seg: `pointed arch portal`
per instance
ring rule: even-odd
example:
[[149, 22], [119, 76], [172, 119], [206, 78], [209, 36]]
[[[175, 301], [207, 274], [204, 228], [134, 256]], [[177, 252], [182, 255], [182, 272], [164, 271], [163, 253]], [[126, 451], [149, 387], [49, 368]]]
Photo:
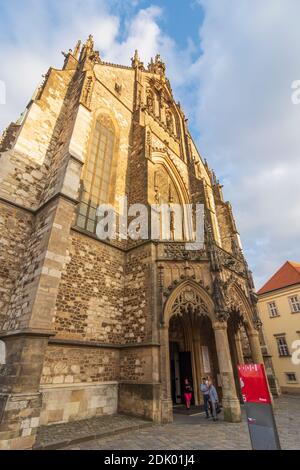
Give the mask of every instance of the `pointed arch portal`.
[[210, 376], [217, 385], [218, 381], [218, 365], [216, 348], [212, 323], [214, 320], [214, 306], [213, 301], [207, 291], [197, 283], [191, 280], [187, 280], [178, 285], [168, 298], [164, 310], [164, 322], [168, 330], [169, 370], [170, 390], [173, 406], [179, 405], [184, 402], [183, 390], [183, 386], [185, 378], [189, 378], [193, 384], [193, 403], [199, 406], [202, 402], [202, 397], [199, 390], [199, 385], [203, 376]]
[[164, 305], [161, 330], [161, 378], [162, 396], [161, 405], [163, 422], [168, 422], [172, 420], [173, 407], [184, 403], [183, 388], [184, 379], [188, 378], [193, 382], [194, 398], [194, 405], [200, 405], [204, 402], [200, 389], [201, 377], [209, 377], [213, 380], [223, 404], [225, 420], [237, 422], [241, 419], [239, 384], [237, 378], [237, 364], [244, 362], [244, 353], [242, 345], [243, 333], [248, 342], [251, 362], [262, 362], [258, 333], [253, 326], [253, 313], [249, 302], [243, 291], [237, 285], [232, 285], [228, 297], [229, 317], [227, 321], [216, 317], [213, 300], [209, 293], [198, 283], [190, 278], [178, 284], [169, 295]]

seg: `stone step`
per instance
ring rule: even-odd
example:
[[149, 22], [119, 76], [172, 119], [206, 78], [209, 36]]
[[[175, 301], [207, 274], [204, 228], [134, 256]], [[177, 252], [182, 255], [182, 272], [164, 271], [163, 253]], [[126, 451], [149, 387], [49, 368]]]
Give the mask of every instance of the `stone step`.
[[41, 426], [38, 431], [36, 442], [34, 446], [34, 450], [48, 450], [61, 448], [86, 441], [119, 434], [125, 432], [137, 430], [147, 427], [153, 426], [153, 422], [130, 416], [117, 414], [119, 415], [105, 416], [97, 417], [83, 420], [46, 426]]

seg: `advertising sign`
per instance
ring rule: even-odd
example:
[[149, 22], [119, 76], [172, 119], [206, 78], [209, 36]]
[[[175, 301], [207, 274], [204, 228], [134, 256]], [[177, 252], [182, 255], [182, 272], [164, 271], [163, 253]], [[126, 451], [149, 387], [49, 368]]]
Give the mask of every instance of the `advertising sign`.
[[263, 364], [244, 364], [238, 366], [240, 383], [243, 400], [245, 404], [248, 427], [253, 450], [280, 450], [280, 444], [274, 416], [271, 397]]
[[270, 394], [267, 380], [263, 364], [244, 364], [238, 366], [242, 395], [244, 403], [258, 403], [271, 404], [271, 398]]

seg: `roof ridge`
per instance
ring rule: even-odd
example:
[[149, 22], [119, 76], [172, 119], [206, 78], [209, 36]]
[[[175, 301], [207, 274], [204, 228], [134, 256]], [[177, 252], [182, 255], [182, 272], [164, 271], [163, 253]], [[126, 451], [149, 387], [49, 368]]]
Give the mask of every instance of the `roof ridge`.
[[[300, 281], [300, 264], [289, 261], [286, 261], [286, 262], [282, 264], [280, 268], [268, 279], [258, 291], [258, 294], [267, 292], [273, 290], [270, 285], [271, 284], [272, 286], [272, 281], [276, 282], [276, 278], [281, 275], [285, 272], [285, 268], [289, 267], [288, 268], [293, 270], [293, 272], [299, 276], [299, 283]], [[280, 286], [282, 287], [286, 287], [295, 283], [293, 282], [291, 284], [287, 284], [284, 286]]]
[[300, 267], [300, 263], [294, 261], [290, 261], [288, 260], [287, 262], [292, 265], [295, 266], [295, 265]]
[[299, 271], [300, 267], [300, 263], [299, 263], [288, 261], [288, 262], [293, 269], [298, 273], [296, 274], [300, 274]]
[[258, 290], [260, 290], [268, 283], [284, 268], [284, 266], [288, 264], [290, 262], [288, 261], [284, 262], [280, 267], [280, 268], [277, 269], [273, 275], [269, 278], [267, 280], [261, 288], [261, 289]]

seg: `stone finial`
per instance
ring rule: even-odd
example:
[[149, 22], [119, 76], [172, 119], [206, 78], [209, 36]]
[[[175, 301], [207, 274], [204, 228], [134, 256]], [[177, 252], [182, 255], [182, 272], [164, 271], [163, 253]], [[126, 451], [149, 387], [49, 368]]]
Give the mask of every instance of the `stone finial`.
[[163, 75], [165, 74], [165, 70], [166, 68], [164, 63], [161, 59], [161, 58], [160, 54], [157, 54], [155, 58], [155, 65], [156, 73], [161, 74], [159, 75]]
[[161, 59], [160, 53], [155, 56], [155, 60], [154, 61], [152, 57], [148, 66], [148, 71], [162, 76], [163, 78], [165, 75], [165, 73], [166, 67], [164, 63]]
[[94, 47], [94, 43], [93, 36], [90, 34], [85, 44], [85, 47], [91, 51], [92, 51]]
[[148, 70], [151, 72], [153, 72], [154, 64], [153, 58], [151, 58], [150, 63], [148, 65]]
[[84, 43], [80, 53], [79, 62], [83, 62], [86, 69], [92, 69], [95, 64], [101, 63], [99, 52], [94, 50], [94, 42], [93, 37], [94, 36], [90, 35], [89, 36], [85, 43]]
[[133, 58], [131, 59], [132, 67], [135, 68], [136, 68], [141, 64], [138, 52], [138, 51], [136, 48]]
[[75, 59], [78, 59], [81, 45], [81, 40], [78, 40], [74, 48], [73, 55]]
[[217, 185], [217, 180], [216, 175], [214, 170], [212, 168], [211, 173], [211, 180], [213, 185]]

